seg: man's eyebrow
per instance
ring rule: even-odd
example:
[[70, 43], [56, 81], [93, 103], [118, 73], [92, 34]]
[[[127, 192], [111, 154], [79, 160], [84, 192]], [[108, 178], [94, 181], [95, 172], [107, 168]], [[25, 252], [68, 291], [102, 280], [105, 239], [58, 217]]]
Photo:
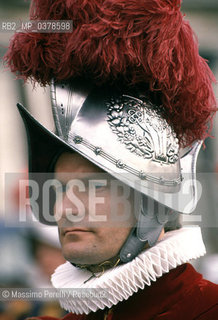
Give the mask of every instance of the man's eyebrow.
[[110, 179], [112, 178], [108, 173], [102, 172], [96, 172], [98, 173], [92, 172], [87, 172], [75, 173], [75, 174], [71, 172], [54, 172], [54, 177], [58, 180], [60, 179], [58, 178], [64, 177], [65, 180], [68, 175], [69, 177], [69, 181], [73, 179], [79, 179], [81, 178], [83, 180], [91, 180], [95, 179], [100, 180]]

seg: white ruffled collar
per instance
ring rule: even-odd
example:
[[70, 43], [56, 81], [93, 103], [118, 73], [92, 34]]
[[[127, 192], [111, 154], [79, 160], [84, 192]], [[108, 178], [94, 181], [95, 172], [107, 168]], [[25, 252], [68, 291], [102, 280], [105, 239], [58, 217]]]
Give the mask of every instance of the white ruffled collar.
[[111, 307], [121, 301], [126, 300], [132, 295], [140, 289], [144, 289], [145, 285], [151, 286], [151, 281], [155, 281], [159, 277], [180, 265], [205, 254], [206, 252], [199, 227], [187, 227], [166, 233], [161, 241], [160, 241], [153, 247], [143, 252], [132, 261], [126, 264], [118, 266], [116, 268], [107, 270], [103, 275], [98, 278], [93, 278], [86, 282], [92, 275], [89, 271], [76, 268], [71, 263], [67, 262], [57, 268], [52, 276], [51, 280], [54, 287], [59, 289], [63, 288], [84, 289], [88, 288], [99, 289], [105, 289], [106, 297], [102, 297], [100, 294], [95, 296], [94, 299], [76, 296], [75, 298], [65, 296], [59, 298], [60, 304], [65, 310], [78, 314], [87, 314], [93, 311], [107, 307]]

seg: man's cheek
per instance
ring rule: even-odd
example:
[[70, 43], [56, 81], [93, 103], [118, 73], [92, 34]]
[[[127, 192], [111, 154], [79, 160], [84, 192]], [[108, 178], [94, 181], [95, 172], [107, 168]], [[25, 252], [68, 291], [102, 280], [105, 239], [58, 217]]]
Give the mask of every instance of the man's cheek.
[[56, 195], [56, 200], [54, 205], [54, 209], [53, 209], [55, 220], [57, 223], [58, 224], [60, 223], [63, 213], [63, 209], [62, 211], [63, 205], [63, 198], [60, 194], [58, 198]]

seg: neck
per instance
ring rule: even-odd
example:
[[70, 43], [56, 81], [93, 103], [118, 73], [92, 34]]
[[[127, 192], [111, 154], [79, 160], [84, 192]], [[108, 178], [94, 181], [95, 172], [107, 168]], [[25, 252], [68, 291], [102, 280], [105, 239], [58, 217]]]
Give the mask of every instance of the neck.
[[137, 258], [130, 262], [108, 270], [97, 279], [92, 273], [85, 269], [74, 268], [72, 264], [68, 262], [58, 267], [52, 277], [52, 283], [55, 288], [76, 288], [85, 289], [90, 288], [107, 290], [106, 298], [99, 297], [92, 300], [83, 298], [74, 300], [72, 297], [66, 298], [60, 298], [61, 306], [68, 311], [79, 314], [86, 314], [106, 307], [110, 308], [120, 302], [127, 299], [140, 289], [147, 285], [149, 286], [164, 274], [180, 265], [205, 254], [205, 248], [202, 240], [200, 227], [187, 227], [179, 230], [167, 232], [162, 240], [156, 246], [145, 251], [138, 255]]
[[[85, 269], [91, 272], [92, 274], [92, 276], [99, 277], [103, 274], [106, 270], [111, 269], [123, 263], [120, 261], [119, 254], [109, 259], [98, 264], [78, 264], [70, 263], [74, 266], [81, 269]], [[163, 229], [159, 237], [158, 241], [162, 239], [163, 238], [165, 233]], [[149, 248], [149, 244], [148, 246], [147, 242], [142, 250], [142, 251]]]
[[85, 269], [91, 272], [93, 276], [99, 277], [107, 270], [115, 267], [120, 264], [120, 260], [119, 255], [116, 256], [111, 258], [98, 264], [73, 264], [72, 262], [72, 265], [76, 267], [81, 269]]

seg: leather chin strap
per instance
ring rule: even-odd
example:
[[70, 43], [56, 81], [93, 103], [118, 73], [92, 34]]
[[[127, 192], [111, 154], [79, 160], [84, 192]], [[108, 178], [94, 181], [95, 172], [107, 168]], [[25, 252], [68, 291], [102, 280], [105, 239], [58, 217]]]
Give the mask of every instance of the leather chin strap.
[[135, 226], [130, 233], [120, 252], [120, 258], [121, 262], [125, 263], [129, 262], [133, 259], [144, 249], [146, 245], [150, 247], [154, 246], [157, 242], [163, 228], [167, 221], [178, 213], [173, 213], [172, 210], [159, 203], [152, 199], [145, 196], [142, 196], [141, 206], [138, 221]]

